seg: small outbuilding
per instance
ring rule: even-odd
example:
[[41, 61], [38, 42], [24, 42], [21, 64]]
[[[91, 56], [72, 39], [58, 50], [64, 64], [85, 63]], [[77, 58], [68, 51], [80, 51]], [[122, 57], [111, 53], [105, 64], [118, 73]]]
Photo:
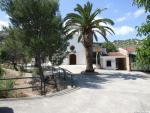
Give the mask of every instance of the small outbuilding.
[[134, 58], [135, 59], [136, 52], [135, 54], [135, 48], [124, 48], [126, 49], [122, 48], [119, 48], [118, 52], [111, 52], [106, 55], [108, 56], [102, 56], [100, 57], [101, 61], [101, 68], [105, 69], [118, 70], [129, 70], [127, 71], [131, 70], [131, 64], [135, 62]]

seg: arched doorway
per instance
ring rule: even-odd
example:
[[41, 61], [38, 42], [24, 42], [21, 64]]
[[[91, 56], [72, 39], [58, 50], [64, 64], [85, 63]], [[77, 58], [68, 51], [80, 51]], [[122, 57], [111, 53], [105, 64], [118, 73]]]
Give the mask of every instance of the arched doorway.
[[69, 59], [70, 63], [69, 61], [70, 65], [76, 65], [76, 55], [74, 54], [70, 54]]

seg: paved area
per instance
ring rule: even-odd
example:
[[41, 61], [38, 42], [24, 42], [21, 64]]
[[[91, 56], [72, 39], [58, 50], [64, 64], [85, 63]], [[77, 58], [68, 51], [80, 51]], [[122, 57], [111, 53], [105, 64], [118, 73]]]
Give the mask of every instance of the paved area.
[[49, 96], [41, 98], [28, 99], [22, 100], [8, 100], [0, 101], [0, 113], [4, 113], [4, 108], [7, 112], [6, 113], [134, 113], [136, 112], [149, 113], [150, 109], [150, 78], [147, 76], [150, 76], [150, 75], [139, 72], [116, 71], [106, 70], [96, 70], [97, 73], [95, 73], [92, 75], [84, 75], [80, 76], [80, 72], [86, 67], [82, 66], [73, 66], [69, 67], [65, 66], [61, 66], [67, 69], [76, 74], [76, 75], [75, 79], [78, 84], [79, 87], [75, 89], [64, 91], [56, 95], [51, 97]]

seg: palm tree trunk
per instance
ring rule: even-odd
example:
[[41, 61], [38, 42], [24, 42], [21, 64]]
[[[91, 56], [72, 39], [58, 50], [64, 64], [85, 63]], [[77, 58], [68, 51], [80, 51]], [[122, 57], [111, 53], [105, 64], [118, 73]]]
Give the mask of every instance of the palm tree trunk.
[[86, 63], [87, 63], [85, 72], [94, 72], [93, 65], [93, 49], [91, 45], [90, 47], [86, 48], [85, 47], [86, 53]]
[[85, 48], [86, 54], [86, 68], [85, 72], [94, 72], [93, 65], [93, 41], [92, 32], [88, 32], [90, 33], [86, 33], [84, 36], [84, 43], [83, 43]]

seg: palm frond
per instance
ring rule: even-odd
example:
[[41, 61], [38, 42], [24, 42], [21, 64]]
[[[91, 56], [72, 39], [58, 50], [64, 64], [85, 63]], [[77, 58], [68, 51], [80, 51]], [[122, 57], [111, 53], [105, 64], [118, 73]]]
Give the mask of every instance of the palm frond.
[[84, 11], [86, 15], [86, 17], [90, 17], [90, 15], [92, 11], [93, 6], [90, 2], [86, 2], [88, 3], [84, 5]]
[[[64, 19], [66, 32], [70, 32], [68, 34], [72, 35], [73, 34], [77, 32], [79, 33], [78, 40], [79, 43], [83, 38], [83, 34], [89, 35], [92, 31], [92, 37], [95, 38], [96, 41], [98, 41], [98, 37], [96, 33], [96, 32], [102, 36], [107, 42], [109, 40], [106, 38], [107, 32], [111, 34], [111, 35], [115, 34], [113, 30], [108, 26], [106, 25], [114, 25], [114, 23], [111, 19], [105, 18], [101, 19], [97, 19], [95, 20], [96, 17], [99, 13], [100, 15], [102, 11], [107, 10], [105, 9], [96, 9], [93, 13], [92, 10], [93, 6], [90, 2], [86, 2], [88, 3], [83, 6], [83, 7], [79, 4], [76, 5], [78, 6], [74, 9], [76, 13], [71, 13], [66, 16], [65, 19]], [[105, 26], [100, 24], [103, 23], [105, 24]]]
[[77, 12], [82, 16], [83, 15], [85, 14], [83, 14], [84, 10], [80, 4], [77, 4], [77, 7], [73, 10]]
[[67, 15], [64, 19], [64, 21], [71, 20], [69, 21], [74, 21], [82, 23], [82, 17], [79, 15], [75, 13], [69, 13], [71, 14], [67, 14]]
[[108, 42], [108, 40], [106, 36], [106, 31], [104, 30], [98, 31], [100, 30], [95, 30], [95, 32], [99, 33], [105, 40], [106, 41]]
[[90, 20], [93, 21], [99, 13], [100, 15], [102, 11], [106, 10], [106, 8], [103, 9], [95, 9], [97, 10], [93, 12], [90, 16]]
[[78, 33], [79, 31], [80, 30], [76, 29], [74, 30], [73, 30], [69, 32], [67, 32], [66, 37], [70, 38], [71, 39], [75, 33]]
[[111, 19], [105, 18], [101, 19], [98, 19], [93, 21], [92, 24], [98, 24], [103, 23], [107, 24], [114, 25], [114, 23]]
[[93, 37], [94, 37], [97, 42], [98, 40], [98, 38], [95, 32], [93, 32]]
[[114, 30], [107, 26], [103, 26], [98, 24], [91, 27], [94, 29], [97, 29], [101, 31], [105, 31], [104, 30], [112, 35], [116, 33], [113, 31]]
[[104, 27], [105, 30], [111, 34], [113, 33], [114, 34], [116, 33], [113, 31], [114, 30], [107, 26], [102, 26], [100, 27]]
[[82, 42], [81, 41], [83, 37], [81, 33], [78, 38], [78, 42]]

